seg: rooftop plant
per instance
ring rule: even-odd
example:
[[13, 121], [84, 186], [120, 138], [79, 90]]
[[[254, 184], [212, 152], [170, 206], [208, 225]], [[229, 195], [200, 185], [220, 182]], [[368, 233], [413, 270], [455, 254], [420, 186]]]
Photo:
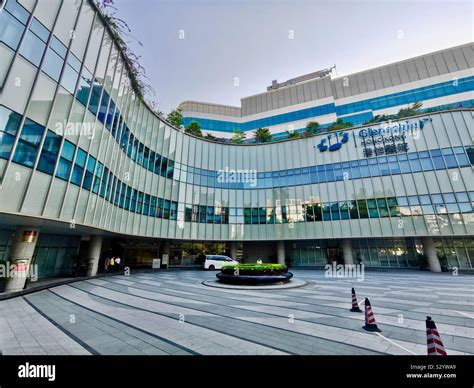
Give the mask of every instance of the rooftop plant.
[[131, 29], [125, 21], [117, 16], [117, 9], [114, 4], [114, 0], [95, 0], [98, 9], [100, 14], [108, 28], [113, 40], [119, 47], [121, 51], [123, 61], [129, 73], [132, 88], [137, 96], [141, 99], [158, 115], [162, 117], [163, 113], [158, 108], [156, 101], [147, 99], [147, 95], [156, 96], [155, 92], [150, 84], [144, 68], [140, 63], [141, 56], [134, 53], [130, 46], [131, 40], [135, 41], [142, 47], [144, 46], [140, 41], [131, 35]]

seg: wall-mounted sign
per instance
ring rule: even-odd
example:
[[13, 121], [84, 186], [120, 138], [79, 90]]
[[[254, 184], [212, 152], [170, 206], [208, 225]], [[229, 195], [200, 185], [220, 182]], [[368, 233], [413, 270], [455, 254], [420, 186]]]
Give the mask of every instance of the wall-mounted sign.
[[34, 242], [37, 236], [37, 231], [24, 231], [22, 237], [22, 242], [26, 242], [30, 243]]
[[327, 135], [326, 137], [322, 138], [320, 143], [317, 146], [320, 152], [324, 152], [324, 151], [328, 150], [332, 152], [338, 150], [342, 147], [342, 144], [347, 143], [349, 139], [349, 132], [336, 132]]
[[427, 122], [431, 122], [431, 118], [423, 118], [415, 121], [408, 121], [385, 125], [375, 128], [364, 128], [359, 131], [359, 136], [363, 150], [364, 157], [380, 156], [385, 155], [391, 155], [399, 153], [408, 152], [409, 146], [406, 140], [407, 136], [411, 136], [417, 138], [419, 135], [418, 131], [422, 129]]

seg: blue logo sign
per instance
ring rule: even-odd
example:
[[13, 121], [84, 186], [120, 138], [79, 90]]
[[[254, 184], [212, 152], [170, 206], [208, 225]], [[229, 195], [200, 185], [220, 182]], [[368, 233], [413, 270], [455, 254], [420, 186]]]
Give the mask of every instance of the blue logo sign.
[[342, 144], [347, 143], [349, 139], [349, 132], [338, 132], [327, 135], [325, 138], [321, 139], [321, 142], [317, 146], [320, 152], [324, 152], [328, 150], [331, 152], [339, 150], [342, 146]]

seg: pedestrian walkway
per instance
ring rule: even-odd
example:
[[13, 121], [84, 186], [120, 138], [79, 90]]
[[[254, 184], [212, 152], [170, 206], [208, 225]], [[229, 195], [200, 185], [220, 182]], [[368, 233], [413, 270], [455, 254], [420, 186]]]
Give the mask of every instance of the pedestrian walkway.
[[[119, 275], [70, 283], [0, 302], [0, 349], [3, 354], [66, 354], [217, 355], [277, 355], [290, 354], [313, 355], [369, 355], [373, 354], [426, 355], [426, 315], [432, 317], [442, 338], [448, 355], [474, 353], [474, 286], [472, 276], [467, 275], [454, 277], [449, 274], [434, 274], [415, 271], [391, 273], [367, 272], [364, 281], [346, 278], [326, 278], [323, 271], [294, 270], [295, 278], [304, 279], [308, 284], [300, 288], [275, 290], [239, 290], [210, 288], [201, 283], [215, 277], [215, 272], [187, 271], [132, 272], [129, 276]], [[369, 298], [382, 333], [364, 331], [364, 314], [351, 312], [353, 286], [360, 301]]]

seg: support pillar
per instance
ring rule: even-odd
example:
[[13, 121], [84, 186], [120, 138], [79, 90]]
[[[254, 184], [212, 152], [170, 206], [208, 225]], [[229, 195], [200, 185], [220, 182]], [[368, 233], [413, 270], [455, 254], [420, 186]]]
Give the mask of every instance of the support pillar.
[[171, 245], [169, 241], [165, 241], [163, 242], [162, 251], [161, 264], [163, 268], [168, 268], [169, 264], [170, 256], [170, 245]]
[[21, 291], [25, 286], [27, 277], [31, 274], [38, 275], [37, 270], [31, 267], [31, 262], [36, 244], [38, 239], [39, 229], [32, 227], [18, 227], [15, 232], [13, 242], [10, 251], [9, 257], [7, 261], [8, 266], [11, 271], [8, 275], [8, 280], [6, 285], [5, 292]]
[[237, 242], [232, 241], [231, 243], [230, 241], [230, 257], [234, 260], [238, 259], [237, 258]]
[[433, 238], [431, 237], [425, 237], [421, 239], [421, 240], [423, 247], [424, 254], [426, 255], [428, 262], [429, 268], [431, 272], [441, 272], [441, 265], [434, 244]]
[[278, 264], [285, 264], [285, 246], [284, 241], [278, 241], [277, 244], [277, 254]]
[[350, 265], [354, 263], [353, 258], [352, 247], [352, 243], [350, 239], [344, 239], [340, 240], [340, 246], [342, 250], [344, 262], [345, 265]]
[[169, 241], [165, 241], [163, 244], [163, 252], [161, 253], [169, 255], [170, 253], [170, 243]]
[[103, 237], [101, 236], [92, 236], [89, 243], [88, 256], [87, 254], [88, 264], [87, 276], [96, 276], [98, 269], [99, 261], [102, 247]]

